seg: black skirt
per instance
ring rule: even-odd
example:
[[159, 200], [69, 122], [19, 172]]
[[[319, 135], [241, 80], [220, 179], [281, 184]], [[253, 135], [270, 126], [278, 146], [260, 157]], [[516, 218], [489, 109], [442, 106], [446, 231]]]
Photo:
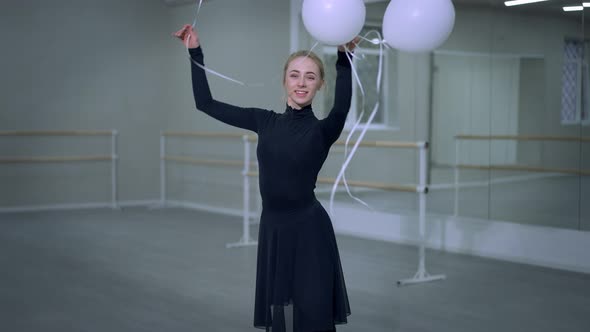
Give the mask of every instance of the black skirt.
[[255, 303], [254, 326], [274, 332], [292, 331], [301, 332], [332, 330], [336, 324], [343, 324], [347, 322], [347, 316], [351, 313], [334, 231], [329, 216], [319, 202], [314, 199], [309, 205], [291, 210], [275, 210], [263, 208], [259, 230]]

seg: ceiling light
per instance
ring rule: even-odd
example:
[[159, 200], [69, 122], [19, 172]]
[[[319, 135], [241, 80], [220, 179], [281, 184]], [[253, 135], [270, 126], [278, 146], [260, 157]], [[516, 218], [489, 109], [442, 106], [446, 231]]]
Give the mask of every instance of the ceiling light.
[[563, 11], [582, 11], [584, 7], [585, 6], [565, 6], [564, 8], [563, 6]]
[[504, 2], [505, 6], [513, 6], [526, 4], [539, 2], [546, 1], [548, 0], [513, 0], [511, 1], [506, 1]]

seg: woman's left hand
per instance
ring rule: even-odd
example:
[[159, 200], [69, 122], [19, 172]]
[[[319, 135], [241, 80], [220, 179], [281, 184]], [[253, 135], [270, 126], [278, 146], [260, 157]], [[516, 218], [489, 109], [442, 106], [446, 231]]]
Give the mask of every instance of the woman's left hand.
[[343, 52], [346, 50], [350, 51], [348, 52], [353, 52], [356, 46], [359, 42], [360, 41], [360, 37], [358, 36], [351, 41], [343, 45], [338, 46], [338, 51]]

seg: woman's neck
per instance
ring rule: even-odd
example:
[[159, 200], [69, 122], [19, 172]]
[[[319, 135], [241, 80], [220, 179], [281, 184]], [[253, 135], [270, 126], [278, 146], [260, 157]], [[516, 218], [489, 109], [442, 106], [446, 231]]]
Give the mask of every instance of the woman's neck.
[[295, 103], [290, 100], [288, 100], [287, 103], [287, 105], [293, 109], [298, 110], [300, 110], [309, 106], [312, 103], [305, 105], [299, 105]]

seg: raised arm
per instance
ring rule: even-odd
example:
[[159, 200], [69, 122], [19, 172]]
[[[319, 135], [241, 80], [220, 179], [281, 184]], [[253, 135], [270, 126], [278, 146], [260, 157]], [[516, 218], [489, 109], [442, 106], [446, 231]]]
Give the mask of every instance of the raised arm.
[[270, 111], [256, 108], [244, 108], [235, 106], [218, 101], [213, 98], [211, 93], [205, 71], [201, 66], [204, 66], [204, 55], [198, 39], [198, 34], [194, 31], [190, 25], [186, 25], [174, 35], [185, 43], [189, 48], [189, 52], [191, 59], [191, 69], [193, 93], [196, 107], [200, 110], [212, 117], [229, 125], [257, 132], [272, 114]]
[[329, 145], [332, 145], [338, 138], [342, 131], [351, 105], [352, 91], [352, 86], [351, 67], [345, 53], [339, 50], [336, 65], [336, 77], [335, 88], [334, 105], [326, 118], [322, 120], [322, 129], [326, 140]]

